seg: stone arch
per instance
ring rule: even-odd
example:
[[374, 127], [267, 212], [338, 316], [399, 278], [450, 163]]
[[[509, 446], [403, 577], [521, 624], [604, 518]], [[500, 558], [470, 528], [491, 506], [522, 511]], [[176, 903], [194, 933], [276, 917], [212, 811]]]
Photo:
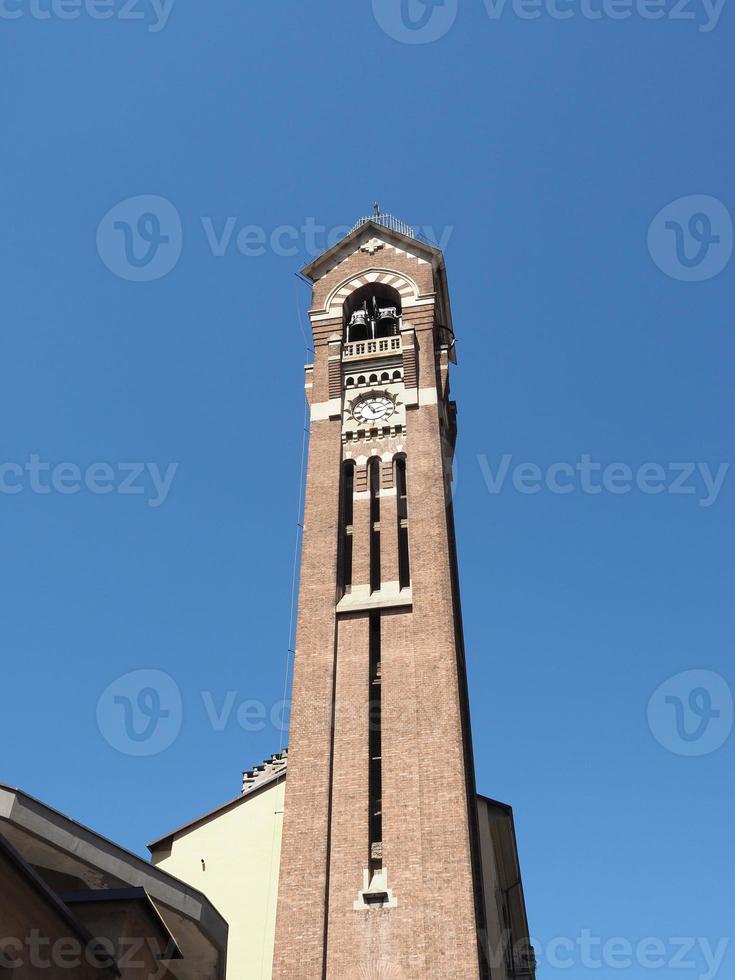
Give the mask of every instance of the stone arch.
[[325, 305], [325, 312], [331, 316], [341, 316], [344, 303], [351, 293], [367, 284], [378, 282], [390, 286], [400, 294], [403, 308], [409, 307], [415, 303], [419, 296], [419, 290], [417, 284], [409, 277], [404, 274], [384, 269], [372, 269], [351, 277], [336, 286], [328, 295]]

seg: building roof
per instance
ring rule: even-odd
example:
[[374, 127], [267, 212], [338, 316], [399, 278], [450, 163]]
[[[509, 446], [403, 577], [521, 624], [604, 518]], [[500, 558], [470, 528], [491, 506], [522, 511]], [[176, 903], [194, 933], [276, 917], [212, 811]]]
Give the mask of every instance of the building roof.
[[358, 241], [374, 237], [390, 243], [401, 249], [418, 255], [435, 265], [443, 265], [443, 255], [440, 249], [404, 232], [396, 230], [402, 223], [393, 226], [384, 223], [379, 219], [372, 218], [362, 220], [343, 238], [303, 268], [301, 274], [306, 278], [313, 282], [321, 278], [325, 272], [354, 251]]
[[130, 888], [143, 889], [153, 903], [170, 933], [175, 936], [184, 959], [170, 963], [171, 975], [182, 980], [199, 980], [203, 975], [224, 980], [228, 927], [225, 920], [202, 893], [136, 855], [20, 790], [0, 784], [0, 831], [42, 879], [45, 874], [79, 882], [79, 888], [93, 890]]
[[251, 769], [243, 771], [243, 776], [241, 793], [236, 797], [179, 826], [146, 845], [151, 852], [170, 846], [176, 836], [186, 832], [242, 803], [245, 799], [268, 786], [285, 778], [288, 760], [288, 748], [270, 757]]
[[[0, 851], [14, 868], [17, 873], [27, 882], [40, 898], [45, 905], [51, 908], [70, 931], [70, 936], [79, 940], [85, 949], [93, 949], [94, 939], [92, 935], [70, 910], [63, 898], [55, 893], [15, 847], [0, 832]], [[119, 971], [113, 959], [106, 955], [100, 955], [100, 967], [109, 966], [113, 972], [119, 975]]]
[[128, 918], [139, 924], [133, 933], [137, 936], [151, 935], [158, 939], [159, 959], [172, 960], [183, 960], [183, 955], [158, 909], [144, 888], [97, 889], [58, 893], [59, 897], [65, 905], [75, 910], [108, 906], [112, 905], [124, 907]]

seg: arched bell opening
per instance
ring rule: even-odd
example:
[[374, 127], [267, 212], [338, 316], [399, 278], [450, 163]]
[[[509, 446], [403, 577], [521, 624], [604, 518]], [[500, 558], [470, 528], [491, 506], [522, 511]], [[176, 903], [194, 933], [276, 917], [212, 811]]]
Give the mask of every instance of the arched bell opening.
[[343, 334], [345, 342], [351, 343], [386, 337], [396, 336], [400, 330], [401, 302], [400, 292], [384, 283], [368, 283], [355, 291], [345, 300], [343, 318]]

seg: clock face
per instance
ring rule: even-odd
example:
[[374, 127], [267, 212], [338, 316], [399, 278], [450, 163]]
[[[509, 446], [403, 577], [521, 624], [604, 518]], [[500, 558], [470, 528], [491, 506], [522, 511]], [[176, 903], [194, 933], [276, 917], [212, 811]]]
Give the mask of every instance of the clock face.
[[355, 421], [362, 423], [373, 423], [387, 420], [395, 412], [395, 405], [391, 398], [383, 394], [369, 394], [356, 402], [352, 408], [352, 415]]

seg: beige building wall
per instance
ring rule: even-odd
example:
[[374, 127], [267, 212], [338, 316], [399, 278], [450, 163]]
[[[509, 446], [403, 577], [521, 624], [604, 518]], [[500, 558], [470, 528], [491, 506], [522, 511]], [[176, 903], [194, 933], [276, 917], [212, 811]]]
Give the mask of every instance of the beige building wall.
[[485, 928], [481, 940], [484, 944], [493, 980], [535, 980], [535, 956], [530, 941], [512, 810], [510, 806], [479, 795], [477, 801], [485, 912]]
[[229, 924], [229, 935], [226, 980], [270, 980], [272, 972], [276, 909], [284, 801], [285, 779], [280, 779], [244, 796], [172, 835], [153, 848], [152, 863], [204, 893]]

